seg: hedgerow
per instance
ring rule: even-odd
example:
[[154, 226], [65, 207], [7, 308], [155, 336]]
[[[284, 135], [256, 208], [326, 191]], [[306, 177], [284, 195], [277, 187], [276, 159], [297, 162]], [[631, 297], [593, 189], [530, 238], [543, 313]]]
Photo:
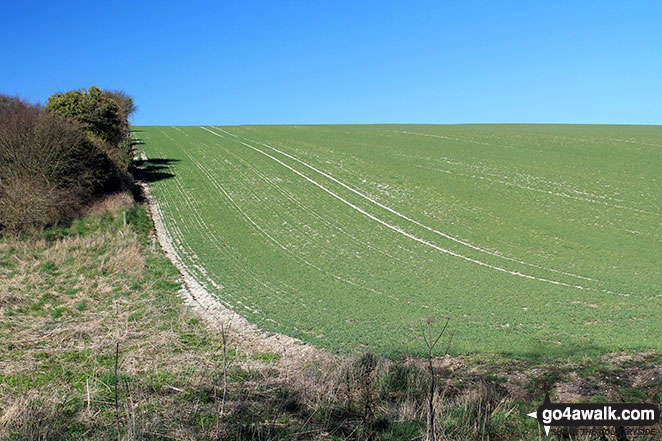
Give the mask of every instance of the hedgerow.
[[45, 107], [13, 97], [0, 95], [0, 231], [14, 233], [35, 231], [67, 221], [77, 216], [84, 205], [107, 193], [128, 189], [133, 185], [128, 171], [131, 163], [131, 145], [128, 118], [135, 109], [132, 99], [123, 92], [103, 91], [93, 85], [88, 91], [82, 90], [53, 94]]

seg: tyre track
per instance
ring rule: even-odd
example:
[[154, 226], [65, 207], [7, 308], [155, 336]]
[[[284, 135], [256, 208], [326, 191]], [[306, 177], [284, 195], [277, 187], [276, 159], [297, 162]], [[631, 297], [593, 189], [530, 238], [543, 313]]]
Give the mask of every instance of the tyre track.
[[[196, 166], [207, 178], [217, 190], [219, 190], [231, 203], [238, 212], [258, 231], [270, 241], [283, 250], [287, 254], [308, 266], [326, 275], [356, 288], [370, 292], [379, 295], [385, 295], [384, 293], [371, 288], [360, 285], [352, 281], [327, 271], [320, 267], [295, 254], [266, 231], [251, 218], [237, 203], [217, 181], [209, 171], [198, 161], [191, 155], [187, 151], [183, 151]], [[400, 301], [400, 299], [391, 295], [386, 295], [393, 300]]]
[[[579, 196], [575, 196], [564, 193], [560, 193], [548, 190], [540, 189], [533, 187], [495, 179], [473, 175], [467, 175], [443, 170], [444, 172], [470, 178], [479, 179], [503, 185], [514, 186], [521, 189], [538, 192], [560, 197], [597, 204], [608, 206], [614, 208], [633, 211], [639, 213], [657, 216], [662, 216], [660, 213], [656, 213], [641, 209], [607, 202]], [[445, 136], [412, 132], [404, 131], [392, 131], [396, 133], [421, 136], [460, 141], [465, 142], [472, 142], [480, 144], [499, 146], [494, 144], [465, 140], [459, 138], [457, 139]], [[596, 195], [596, 197], [613, 200], [617, 200], [606, 196]], [[425, 168], [427, 167], [415, 165], [416, 167]]]
[[[517, 271], [513, 271], [472, 258], [442, 247], [414, 235], [371, 214], [352, 203], [275, 157], [241, 140], [247, 138], [239, 137], [215, 126], [213, 127], [237, 139], [239, 143], [270, 158], [338, 200], [372, 220], [412, 240], [441, 252], [478, 265], [511, 275], [527, 279], [586, 291], [599, 292], [624, 296], [630, 296], [630, 294], [588, 287], [534, 276]], [[436, 231], [385, 206], [321, 171], [279, 150], [259, 142], [251, 141], [269, 148], [304, 165], [344, 187], [383, 208], [403, 218], [432, 231]], [[223, 136], [205, 127], [199, 127], [214, 135], [223, 138]], [[486, 250], [487, 254], [493, 254]], [[442, 236], [445, 234], [439, 232]]]
[[[381, 250], [367, 242], [363, 241], [327, 219], [321, 216], [298, 200], [293, 194], [281, 187], [266, 175], [261, 172], [251, 164], [226, 148], [222, 148], [226, 153], [234, 157], [252, 171], [264, 181], [306, 213], [328, 227], [336, 230], [356, 243], [362, 246], [372, 250], [376, 253], [387, 257], [392, 260], [402, 263], [411, 264], [411, 262], [407, 262], [400, 258], [392, 255], [385, 251]], [[418, 266], [414, 264], [413, 266]]]
[[[437, 230], [421, 223], [379, 202], [367, 195], [355, 189], [322, 171], [304, 162], [293, 156], [279, 150], [267, 144], [241, 137], [242, 139], [262, 145], [275, 151], [305, 166], [327, 178], [374, 204], [387, 211], [418, 226], [445, 238], [483, 253], [520, 264], [568, 276], [590, 281], [598, 281], [592, 278], [527, 262], [500, 254], [477, 246], [458, 238]], [[217, 129], [237, 138], [238, 136], [214, 126]]]
[[[227, 242], [218, 238], [204, 221], [198, 209], [191, 199], [189, 194], [175, 177], [177, 185], [178, 184], [180, 192], [187, 205], [189, 210], [184, 218], [188, 217], [191, 213], [200, 227], [200, 231], [206, 234], [220, 255], [225, 257], [236, 269], [245, 274], [250, 281], [252, 279], [256, 286], [262, 286], [272, 293], [272, 296], [282, 302], [287, 302], [291, 299], [283, 297], [279, 289], [271, 286], [246, 269], [244, 264], [239, 260], [235, 254], [229, 252], [232, 248]], [[225, 295], [252, 313], [260, 313], [256, 309], [245, 304], [230, 292], [226, 290]], [[177, 146], [182, 147], [178, 142], [163, 132], [164, 135]], [[231, 308], [233, 305], [220, 299], [226, 306]], [[285, 285], [284, 288], [296, 292], [292, 287]], [[251, 300], [244, 296], [240, 296], [246, 301]], [[226, 249], [222, 248], [219, 244], [224, 244]], [[189, 155], [183, 147], [182, 151]], [[213, 285], [215, 281], [208, 279]]]

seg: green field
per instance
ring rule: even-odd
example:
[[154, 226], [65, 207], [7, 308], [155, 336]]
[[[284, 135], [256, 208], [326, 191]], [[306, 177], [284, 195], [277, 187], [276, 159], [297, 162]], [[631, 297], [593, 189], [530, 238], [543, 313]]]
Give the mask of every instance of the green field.
[[451, 317], [449, 328], [455, 333], [451, 353], [496, 353], [511, 356], [572, 356], [620, 350], [662, 350], [662, 126], [503, 125], [348, 125], [328, 126], [133, 127], [148, 157], [146, 176], [180, 256], [197, 280], [227, 305], [265, 330], [281, 332], [338, 352], [367, 347], [388, 353], [417, 350], [408, 329], [426, 316]]

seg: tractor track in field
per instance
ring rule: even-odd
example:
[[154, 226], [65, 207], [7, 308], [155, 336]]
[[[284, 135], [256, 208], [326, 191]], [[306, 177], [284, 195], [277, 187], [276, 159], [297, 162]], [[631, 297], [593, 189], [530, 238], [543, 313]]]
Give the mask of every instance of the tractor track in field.
[[[395, 301], [401, 301], [396, 297], [359, 284], [330, 272], [316, 265], [297, 255], [271, 235], [248, 215], [220, 184], [214, 177], [210, 171], [205, 168], [202, 164], [187, 152], [183, 150], [189, 159], [205, 176], [216, 190], [223, 194], [226, 199], [230, 201], [232, 207], [238, 211], [256, 230], [288, 255], [319, 272], [356, 288], [364, 290], [377, 295], [384, 295]], [[202, 222], [201, 228], [205, 229], [214, 241], [218, 241], [204, 222], [200, 219], [198, 223]], [[287, 286], [291, 291], [295, 291], [294, 288]], [[188, 200], [188, 195], [183, 195]], [[266, 288], [270, 288], [261, 282]]]
[[[182, 186], [175, 176], [175, 182], [190, 212], [193, 216], [201, 231], [205, 233], [221, 256], [225, 256], [237, 270], [244, 273], [257, 284], [265, 288], [277, 297], [279, 290], [269, 285], [259, 278], [253, 273], [247, 270], [238, 260], [232, 252], [227, 252], [233, 248], [226, 242], [218, 238], [211, 230], [200, 214], [189, 195]], [[232, 298], [235, 302], [254, 314], [255, 310], [247, 306], [237, 298]], [[214, 280], [203, 274], [208, 281], [217, 288], [222, 288], [222, 286], [217, 286]], [[226, 248], [225, 250], [219, 244], [223, 244]], [[290, 286], [285, 285], [285, 288], [292, 289]], [[174, 141], [164, 133], [165, 136]], [[233, 297], [232, 296], [226, 292], [229, 297]]]
[[[291, 193], [281, 187], [251, 164], [224, 147], [223, 151], [234, 158], [245, 166], [266, 183], [272, 187], [285, 198], [293, 203], [304, 212], [328, 227], [334, 229], [358, 244], [363, 247], [370, 249], [376, 253], [387, 257], [392, 260], [405, 264], [412, 265], [412, 262], [407, 262], [385, 251], [379, 249], [368, 242], [362, 240], [351, 234], [306, 206]], [[348, 283], [367, 290], [377, 294], [383, 294], [382, 292], [360, 286], [354, 282], [348, 281]], [[201, 169], [201, 170], [210, 180], [214, 180], [209, 172]], [[177, 127], [172, 126], [173, 129], [188, 137], [188, 135]], [[344, 280], [337, 275], [329, 274], [333, 277], [339, 280]], [[163, 131], [163, 134], [177, 144], [181, 145], [171, 138]], [[314, 265], [310, 264], [306, 260], [306, 264], [317, 269]], [[195, 165], [195, 160], [188, 155], [191, 160]], [[284, 247], [278, 243], [279, 247]], [[220, 188], [220, 184], [216, 188]]]
[[[413, 165], [416, 167], [433, 170], [473, 179], [477, 179], [508, 186], [513, 186], [524, 190], [533, 191], [574, 200], [603, 205], [613, 208], [632, 211], [648, 215], [658, 216], [662, 216], [662, 214], [649, 211], [638, 208], [625, 206], [604, 201], [581, 196], [577, 196], [553, 191], [536, 188], [528, 185], [523, 185], [512, 182], [505, 181], [501, 179], [495, 179], [482, 176], [470, 175], [459, 173], [417, 165]], [[467, 142], [484, 145], [502, 147], [513, 147], [459, 138], [430, 134], [406, 131], [392, 131], [395, 133], [436, 138], [445, 140]], [[614, 201], [628, 202], [601, 195], [594, 195], [584, 192], [577, 193], [593, 196], [602, 199], [608, 199]]]
[[[429, 231], [450, 240], [480, 252], [520, 264], [568, 276], [590, 281], [598, 281], [592, 278], [526, 262], [485, 249], [472, 244], [466, 241], [437, 230], [421, 223], [379, 202], [367, 195], [359, 191], [318, 169], [293, 156], [279, 150], [267, 144], [245, 138], [242, 139], [262, 145], [283, 155], [299, 163], [340, 185], [344, 188], [352, 192], [385, 210], [403, 219]], [[235, 137], [237, 136], [218, 127], [213, 127], [225, 133]]]
[[358, 244], [372, 250], [376, 253], [387, 257], [392, 260], [409, 264], [401, 259], [377, 248], [368, 242], [363, 241], [318, 214], [313, 210], [307, 207], [292, 194], [279, 186], [267, 176], [262, 173], [251, 164], [232, 152], [224, 148], [225, 152], [235, 158], [264, 181], [275, 189], [282, 195], [301, 209], [301, 210], [328, 227], [336, 230]]
[[[193, 164], [207, 177], [214, 187], [222, 193], [231, 203], [234, 207], [255, 229], [287, 254], [298, 260], [317, 271], [356, 288], [364, 290], [377, 295], [384, 295], [384, 293], [371, 288], [365, 287], [361, 285], [325, 270], [318, 266], [297, 255], [272, 236], [266, 231], [248, 215], [215, 179], [211, 173], [198, 161], [187, 152], [185, 152]], [[393, 300], [399, 301], [401, 300], [391, 295], [385, 295]]]
[[141, 181], [140, 185], [154, 225], [154, 234], [161, 248], [167, 257], [179, 271], [183, 286], [179, 293], [183, 300], [213, 328], [227, 332], [241, 339], [242, 347], [255, 351], [276, 353], [282, 358], [284, 363], [306, 359], [330, 359], [330, 354], [300, 340], [280, 333], [266, 332], [217, 300], [214, 295], [202, 286], [192, 275], [178, 252], [173, 240], [165, 226], [161, 210], [156, 200], [152, 196], [146, 183]]
[[[273, 147], [263, 143], [238, 136], [218, 127], [212, 127], [234, 138], [241, 144], [275, 161], [348, 206], [374, 221], [417, 242], [441, 252], [484, 267], [522, 278], [586, 291], [599, 292], [624, 296], [629, 296], [630, 294], [588, 287], [530, 275], [517, 271], [513, 271], [472, 258], [442, 247], [414, 235], [373, 215], [353, 204], [304, 174], [288, 165], [277, 158], [243, 141], [244, 140], [262, 145], [291, 159], [298, 162], [376, 205], [414, 224], [454, 241], [479, 251], [505, 259], [514, 261], [522, 264], [536, 267], [537, 265], [527, 263], [489, 251], [455, 238], [442, 232], [438, 231], [404, 215], [384, 205], [333, 177], [298, 159]], [[216, 136], [224, 138], [224, 136], [207, 128], [201, 126], [200, 128]], [[546, 267], [540, 267], [555, 272], [566, 273]], [[586, 278], [582, 276], [573, 275], [574, 277]]]
[[[263, 280], [254, 273], [246, 269], [233, 253], [228, 251], [232, 249], [229, 243], [217, 237], [209, 227], [200, 214], [199, 210], [195, 206], [190, 196], [175, 177], [175, 181], [185, 202], [188, 207], [190, 214], [192, 214], [202, 233], [206, 234], [210, 242], [218, 252], [221, 255], [227, 258], [237, 270], [247, 275], [256, 285], [266, 289], [278, 301], [285, 302], [286, 299], [281, 295], [282, 290], [288, 290], [291, 292], [297, 292], [294, 288], [284, 283], [280, 289], [271, 285]], [[222, 299], [217, 298], [215, 299], [231, 310], [233, 307], [232, 302], [241, 307], [252, 313], [261, 313], [254, 308], [247, 305], [239, 299], [233, 296], [234, 295], [226, 289], [223, 296], [232, 300], [231, 302], [226, 302]], [[216, 282], [203, 271], [202, 275], [209, 282], [218, 289], [223, 287], [217, 286]], [[204, 172], [206, 170], [199, 169], [208, 178], [210, 183], [216, 188], [215, 180]], [[230, 202], [230, 207], [241, 210], [239, 207], [235, 207], [233, 198], [229, 198]], [[186, 153], [193, 164], [200, 168], [192, 157]], [[176, 142], [164, 132], [164, 135], [174, 142]], [[245, 296], [241, 298], [248, 300]], [[219, 245], [225, 246], [225, 249]]]

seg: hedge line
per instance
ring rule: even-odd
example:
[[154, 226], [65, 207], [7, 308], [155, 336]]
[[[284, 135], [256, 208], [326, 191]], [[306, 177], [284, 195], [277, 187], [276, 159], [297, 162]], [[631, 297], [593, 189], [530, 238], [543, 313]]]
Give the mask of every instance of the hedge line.
[[93, 86], [87, 89], [52, 94], [45, 107], [28, 103], [18, 98], [0, 95], [0, 230], [11, 233], [32, 232], [67, 221], [77, 216], [83, 206], [106, 193], [128, 189], [131, 185], [131, 178], [128, 172], [131, 162], [131, 143], [128, 118], [135, 110], [132, 98], [122, 92], [105, 91]]

